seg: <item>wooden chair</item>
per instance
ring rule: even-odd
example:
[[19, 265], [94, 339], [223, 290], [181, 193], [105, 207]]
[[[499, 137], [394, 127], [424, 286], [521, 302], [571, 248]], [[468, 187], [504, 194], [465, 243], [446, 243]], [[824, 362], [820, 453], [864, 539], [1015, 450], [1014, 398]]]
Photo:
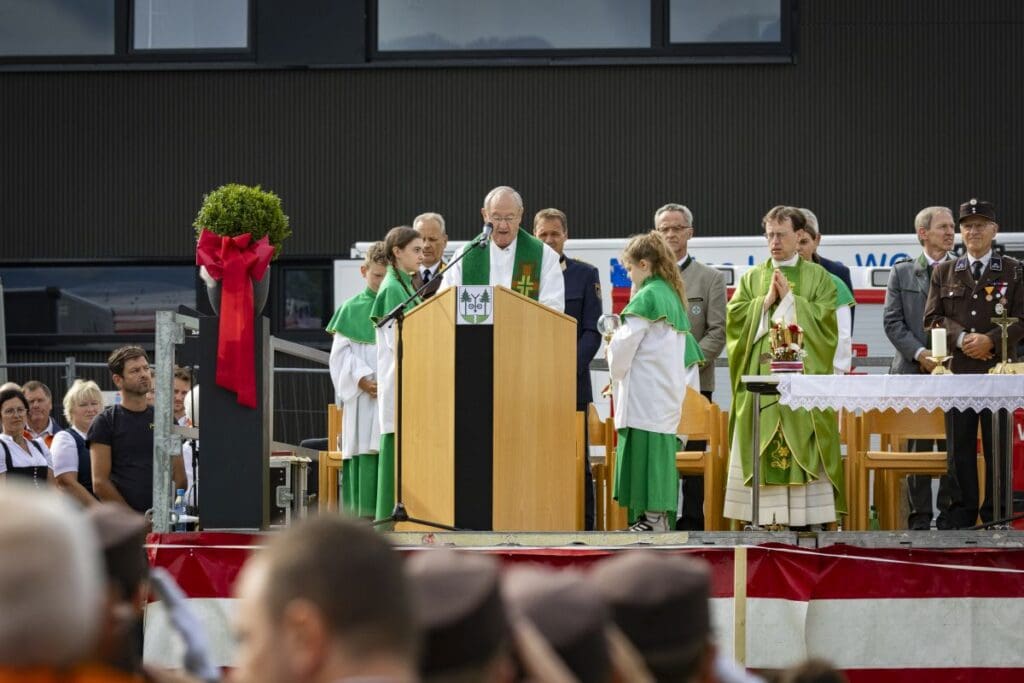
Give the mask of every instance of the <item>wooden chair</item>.
[[[619, 505], [613, 498], [614, 479], [616, 463], [616, 448], [617, 434], [614, 423], [614, 418], [610, 416], [603, 421], [599, 418], [595, 407], [591, 405], [588, 415], [589, 423], [589, 440], [591, 445], [604, 445], [605, 455], [602, 478], [602, 487], [603, 491], [599, 491], [603, 500], [601, 504], [603, 508], [603, 529], [608, 531], [625, 530], [629, 524], [627, 510]], [[599, 479], [595, 473], [595, 484]], [[602, 524], [599, 517], [598, 525]]]
[[[599, 462], [591, 462], [591, 468], [595, 491], [595, 530], [608, 530], [607, 521], [605, 515], [608, 497], [610, 496], [609, 485], [608, 463], [606, 458]], [[605, 445], [605, 423], [601, 420], [595, 405], [591, 403], [588, 408], [586, 417], [587, 421], [588, 443], [587, 457], [589, 458], [589, 445]]]
[[[904, 411], [899, 412], [872, 410], [857, 418], [856, 454], [850, 466], [855, 481], [853, 492], [856, 497], [856, 528], [862, 530], [868, 529], [868, 472], [875, 471], [877, 476], [884, 472], [891, 473], [892, 481], [898, 481], [895, 475], [920, 474], [939, 476], [947, 473], [947, 452], [915, 452], [897, 449], [908, 439], [946, 439], [944, 414], [940, 409], [929, 413]], [[885, 528], [897, 528], [899, 487], [887, 482], [879, 487], [882, 495], [879, 500], [884, 510]], [[983, 457], [978, 456], [979, 480], [979, 496], [983, 495], [985, 470]], [[872, 435], [879, 435], [882, 451], [867, 450]]]
[[318, 508], [321, 512], [326, 510], [337, 511], [339, 507], [338, 491], [339, 487], [339, 479], [343, 466], [343, 461], [339, 439], [342, 428], [342, 409], [332, 403], [327, 405], [328, 451], [319, 451], [318, 462]]
[[725, 529], [723, 516], [725, 483], [725, 460], [722, 449], [722, 425], [721, 412], [717, 405], [692, 388], [688, 388], [684, 399], [682, 412], [676, 433], [687, 435], [688, 442], [705, 441], [707, 445], [704, 451], [680, 451], [676, 453], [676, 466], [680, 475], [702, 475], [704, 479], [705, 530], [721, 530]]

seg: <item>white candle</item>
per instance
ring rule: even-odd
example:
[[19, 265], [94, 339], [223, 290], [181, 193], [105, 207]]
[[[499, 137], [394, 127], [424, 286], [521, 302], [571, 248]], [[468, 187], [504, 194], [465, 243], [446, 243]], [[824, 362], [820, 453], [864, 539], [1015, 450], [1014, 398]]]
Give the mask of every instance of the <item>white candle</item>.
[[946, 356], [947, 352], [946, 339], [946, 329], [942, 328], [933, 328], [931, 331], [931, 335], [932, 357], [939, 357]]

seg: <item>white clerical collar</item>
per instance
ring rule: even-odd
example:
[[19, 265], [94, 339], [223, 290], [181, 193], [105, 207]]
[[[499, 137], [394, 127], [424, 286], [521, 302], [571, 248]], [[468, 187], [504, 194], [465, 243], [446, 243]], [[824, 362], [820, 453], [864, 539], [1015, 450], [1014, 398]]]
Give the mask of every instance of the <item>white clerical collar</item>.
[[969, 264], [973, 269], [973, 264], [978, 261], [982, 262], [983, 270], [987, 267], [991, 259], [992, 253], [991, 249], [985, 254], [979, 258], [975, 258], [968, 253]]
[[798, 253], [789, 259], [782, 261], [778, 261], [773, 258], [772, 261], [774, 267], [788, 267], [796, 265], [800, 257]]
[[518, 234], [513, 239], [508, 246], [504, 247], [499, 247], [493, 239], [491, 241], [491, 246], [496, 249], [500, 252], [514, 251], [517, 241]]

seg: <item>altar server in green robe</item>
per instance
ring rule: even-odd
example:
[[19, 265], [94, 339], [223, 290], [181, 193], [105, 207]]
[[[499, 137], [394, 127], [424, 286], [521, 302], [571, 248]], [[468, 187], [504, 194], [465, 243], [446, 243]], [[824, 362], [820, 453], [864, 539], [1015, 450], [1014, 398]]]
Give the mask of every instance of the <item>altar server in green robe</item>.
[[687, 386], [699, 391], [699, 362], [704, 356], [692, 335], [684, 304], [686, 300], [683, 282], [675, 260], [662, 237], [656, 231], [631, 238], [623, 253], [623, 262], [633, 283], [630, 301], [622, 312], [622, 323], [608, 344], [608, 364], [614, 392], [615, 420], [618, 440], [613, 495], [620, 505], [628, 509], [633, 531], [668, 531], [670, 519], [674, 529], [678, 490], [678, 476], [675, 463], [678, 427]]
[[[377, 519], [386, 518], [391, 514], [395, 503], [395, 474], [396, 352], [396, 321], [390, 321], [386, 326], [376, 329], [378, 392], [378, 410], [380, 422], [380, 442], [378, 463], [376, 513]], [[371, 319], [378, 320], [384, 317], [405, 300], [414, 292], [411, 275], [417, 271], [422, 259], [423, 240], [415, 230], [407, 225], [390, 229], [385, 238], [385, 247], [388, 263], [387, 272], [377, 293], [371, 312]], [[417, 296], [405, 306], [406, 313], [422, 300]]]
[[[798, 325], [804, 330], [804, 374], [832, 374], [838, 334], [836, 318], [837, 292], [831, 276], [820, 265], [801, 259], [797, 251], [798, 231], [807, 226], [803, 213], [795, 207], [776, 206], [762, 219], [771, 259], [746, 271], [727, 307], [727, 353], [733, 397], [729, 420], [729, 465], [724, 516], [739, 520], [751, 520], [752, 442], [753, 398], [739, 378], [744, 375], [768, 374], [770, 345], [768, 331], [773, 320]], [[795, 410], [779, 405], [775, 397], [763, 397], [760, 419], [760, 442], [757, 449], [760, 460], [760, 523], [790, 526], [818, 525], [835, 521], [839, 512], [845, 512], [842, 463], [840, 456], [837, 419], [833, 410]]]
[[373, 518], [376, 512], [377, 471], [380, 436], [377, 400], [377, 355], [375, 330], [370, 315], [377, 292], [385, 276], [388, 265], [384, 242], [375, 242], [368, 251], [359, 271], [367, 285], [365, 290], [345, 301], [334, 314], [326, 329], [333, 337], [329, 363], [330, 374], [335, 390], [335, 402], [342, 410], [341, 444], [328, 444], [331, 449], [340, 448], [344, 462], [342, 473], [342, 506], [351, 515]]

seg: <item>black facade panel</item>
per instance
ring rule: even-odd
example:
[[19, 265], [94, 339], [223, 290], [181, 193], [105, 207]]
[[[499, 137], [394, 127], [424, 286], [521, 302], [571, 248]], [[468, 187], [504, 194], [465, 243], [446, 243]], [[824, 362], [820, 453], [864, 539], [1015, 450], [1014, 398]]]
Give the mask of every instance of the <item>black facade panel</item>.
[[327, 65], [358, 64], [366, 62], [366, 9], [364, 3], [356, 0], [303, 0], [299, 3], [292, 0], [261, 0], [255, 5], [258, 15], [257, 60], [260, 65]]
[[0, 74], [0, 231], [6, 237], [0, 259], [193, 257], [191, 224], [204, 192], [224, 182], [258, 183], [279, 193], [296, 232], [284, 249], [286, 256], [328, 258], [346, 254], [353, 241], [375, 239], [424, 210], [440, 211], [449, 219], [449, 233], [458, 240], [478, 232], [481, 198], [495, 184], [512, 184], [525, 195], [528, 219], [538, 209], [553, 205], [567, 211], [573, 237], [614, 237], [650, 228], [654, 209], [667, 201], [685, 202], [694, 210], [697, 235], [735, 235], [759, 231], [760, 217], [775, 203], [813, 207], [825, 233], [908, 231], [917, 209], [934, 203], [952, 205], [974, 195], [997, 203], [1003, 230], [1024, 230], [1021, 112], [1024, 5], [1017, 0], [965, 1], [818, 0], [800, 3], [799, 54], [796, 64], [516, 67]]

